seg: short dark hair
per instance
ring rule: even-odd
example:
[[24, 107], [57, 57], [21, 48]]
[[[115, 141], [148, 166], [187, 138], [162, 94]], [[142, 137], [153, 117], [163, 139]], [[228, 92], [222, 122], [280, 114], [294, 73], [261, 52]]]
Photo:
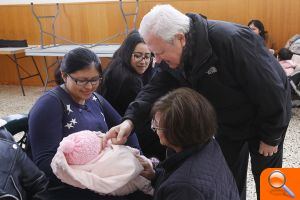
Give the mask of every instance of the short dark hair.
[[207, 99], [197, 92], [189, 88], [179, 88], [167, 94], [156, 101], [151, 112], [153, 118], [156, 112], [160, 112], [161, 116], [159, 124], [160, 127], [165, 128], [164, 132], [165, 136], [169, 143], [175, 146], [183, 148], [187, 148], [198, 144], [202, 144], [206, 142], [213, 137], [217, 130], [216, 115], [214, 109]]
[[254, 19], [252, 20], [248, 23], [248, 27], [249, 26], [252, 24], [259, 29], [260, 33], [259, 31], [259, 35], [265, 40], [266, 39], [266, 35], [267, 31], [265, 31], [265, 28], [263, 24], [260, 20]]
[[63, 73], [71, 74], [77, 71], [88, 68], [92, 64], [94, 64], [95, 68], [96, 68], [100, 75], [102, 75], [102, 67], [99, 59], [95, 53], [89, 49], [81, 47], [72, 50], [67, 53], [64, 57], [59, 67], [56, 69], [55, 74], [55, 80], [58, 85], [63, 83], [63, 81], [61, 77], [60, 72], [65, 72]]
[[285, 48], [281, 48], [278, 53], [278, 59], [281, 60], [290, 60], [292, 58], [293, 54], [289, 49]]

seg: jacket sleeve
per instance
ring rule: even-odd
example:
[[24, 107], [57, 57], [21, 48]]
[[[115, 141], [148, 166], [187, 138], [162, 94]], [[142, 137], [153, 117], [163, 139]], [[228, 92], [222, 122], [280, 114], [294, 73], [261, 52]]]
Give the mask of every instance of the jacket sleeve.
[[181, 200], [185, 199], [192, 200], [203, 200], [208, 199], [208, 197], [204, 195], [204, 193], [192, 185], [188, 183], [173, 183], [175, 184], [171, 184], [161, 189], [158, 193], [157, 199], [172, 200]]
[[21, 171], [20, 173], [21, 177], [20, 176], [20, 181], [29, 199], [46, 199], [46, 191], [48, 183], [48, 181], [44, 173], [38, 169], [38, 168], [27, 156], [19, 147], [17, 160], [16, 167], [19, 167]]
[[143, 125], [144, 120], [148, 118], [153, 104], [157, 99], [164, 95], [168, 92], [180, 86], [176, 79], [171, 74], [166, 71], [160, 71], [162, 72], [158, 72], [146, 86], [144, 86], [137, 96], [135, 100], [131, 103], [129, 105], [124, 115], [123, 120], [128, 119], [130, 119], [133, 123], [136, 129], [137, 128]]
[[257, 115], [254, 123], [256, 124], [258, 128], [257, 133], [262, 141], [270, 145], [274, 146], [279, 144], [288, 126], [291, 114], [291, 104], [289, 82], [284, 72], [278, 62], [275, 58], [254, 34], [249, 34], [248, 31], [241, 29], [238, 33], [234, 35], [226, 46], [230, 48], [228, 51], [231, 55], [226, 55], [232, 58], [232, 73], [256, 109]]

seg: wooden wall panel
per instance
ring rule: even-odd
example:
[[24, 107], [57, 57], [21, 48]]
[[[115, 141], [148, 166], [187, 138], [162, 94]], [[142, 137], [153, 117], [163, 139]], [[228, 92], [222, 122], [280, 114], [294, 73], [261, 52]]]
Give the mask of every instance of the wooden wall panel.
[[[15, 85], [19, 84], [19, 82], [16, 68], [15, 64], [6, 56], [2, 55], [0, 57], [0, 84], [15, 84]], [[18, 60], [18, 63], [22, 65], [22, 67], [24, 67], [26, 71], [32, 72], [32, 74], [36, 73], [36, 71], [32, 61], [30, 57], [26, 57]], [[41, 86], [42, 84], [38, 76], [29, 79], [25, 79], [23, 82], [24, 85], [32, 85]], [[42, 75], [42, 77], [46, 77], [45, 70], [44, 65], [45, 67], [44, 60], [40, 57], [35, 57], [38, 67]], [[50, 69], [50, 80], [54, 79], [53, 78], [54, 70], [57, 67], [53, 67], [51, 68]], [[48, 63], [52, 63], [56, 60], [53, 58], [47, 58]], [[28, 75], [21, 70], [21, 73], [23, 77]], [[23, 55], [22, 54], [18, 54], [18, 57]]]
[[[140, 0], [140, 10], [138, 20], [138, 24], [144, 14], [148, 12], [154, 5], [158, 4], [168, 3], [172, 5], [183, 12], [192, 12], [201, 13], [205, 15], [210, 19], [222, 20], [234, 22], [246, 25], [250, 19], [260, 19], [264, 24], [273, 39], [276, 43], [276, 48], [282, 47], [288, 39], [293, 35], [300, 32], [300, 0], [294, 0], [225, 0], [171, 0], [167, 1], [159, 0]], [[72, 41], [80, 43], [93, 43], [98, 42], [102, 39], [120, 32], [124, 32], [125, 28], [119, 8], [118, 2], [100, 2], [98, 3], [83, 3], [61, 4], [60, 9], [60, 13], [56, 23], [56, 27], [57, 35], [64, 37]], [[0, 39], [27, 39], [30, 44], [39, 44], [40, 41], [38, 24], [33, 16], [29, 5], [12, 5], [8, 6], [0, 6], [0, 18], [1, 22], [0, 31]], [[8, 60], [4, 56], [0, 56], [0, 83], [4, 83], [17, 84], [15, 66]], [[36, 11], [40, 14], [47, 15], [51, 15], [55, 13], [55, 5], [35, 5]], [[40, 85], [38, 79], [27, 80], [25, 84], [34, 85]], [[125, 9], [133, 11], [135, 3], [126, 3]], [[50, 23], [44, 20], [43, 25], [50, 32]], [[124, 37], [119, 37], [109, 42], [121, 42]], [[46, 37], [45, 41], [51, 44], [51, 37]], [[24, 62], [31, 67], [31, 62]], [[37, 62], [42, 63], [42, 61], [39, 57]], [[106, 59], [104, 63], [108, 63]], [[42, 66], [39, 67], [43, 70]]]
[[249, 19], [260, 19], [264, 24], [266, 29], [272, 37], [276, 44], [276, 48], [278, 49], [284, 46], [287, 40], [295, 34], [300, 32], [300, 1], [296, 0], [288, 0], [284, 1], [278, 0], [263, 0], [265, 1], [257, 0], [249, 1]]

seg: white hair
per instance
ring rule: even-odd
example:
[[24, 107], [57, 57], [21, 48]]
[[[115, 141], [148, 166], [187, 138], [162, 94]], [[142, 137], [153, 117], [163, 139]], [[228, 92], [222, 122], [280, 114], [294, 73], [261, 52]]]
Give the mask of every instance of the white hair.
[[184, 34], [188, 32], [190, 27], [190, 20], [187, 16], [168, 4], [166, 5], [157, 5], [150, 10], [143, 18], [140, 24], [140, 26], [139, 31], [142, 37], [145, 38], [150, 34], [155, 34], [153, 35], [158, 36], [167, 42], [171, 42], [176, 34], [179, 33], [184, 33]]

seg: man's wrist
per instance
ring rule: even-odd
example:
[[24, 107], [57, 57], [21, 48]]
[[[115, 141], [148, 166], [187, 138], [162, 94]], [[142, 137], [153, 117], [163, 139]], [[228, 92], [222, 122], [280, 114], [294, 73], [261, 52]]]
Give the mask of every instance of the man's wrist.
[[129, 119], [125, 119], [127, 120], [124, 120], [124, 124], [125, 122], [131, 129], [132, 131], [134, 128], [133, 122]]

